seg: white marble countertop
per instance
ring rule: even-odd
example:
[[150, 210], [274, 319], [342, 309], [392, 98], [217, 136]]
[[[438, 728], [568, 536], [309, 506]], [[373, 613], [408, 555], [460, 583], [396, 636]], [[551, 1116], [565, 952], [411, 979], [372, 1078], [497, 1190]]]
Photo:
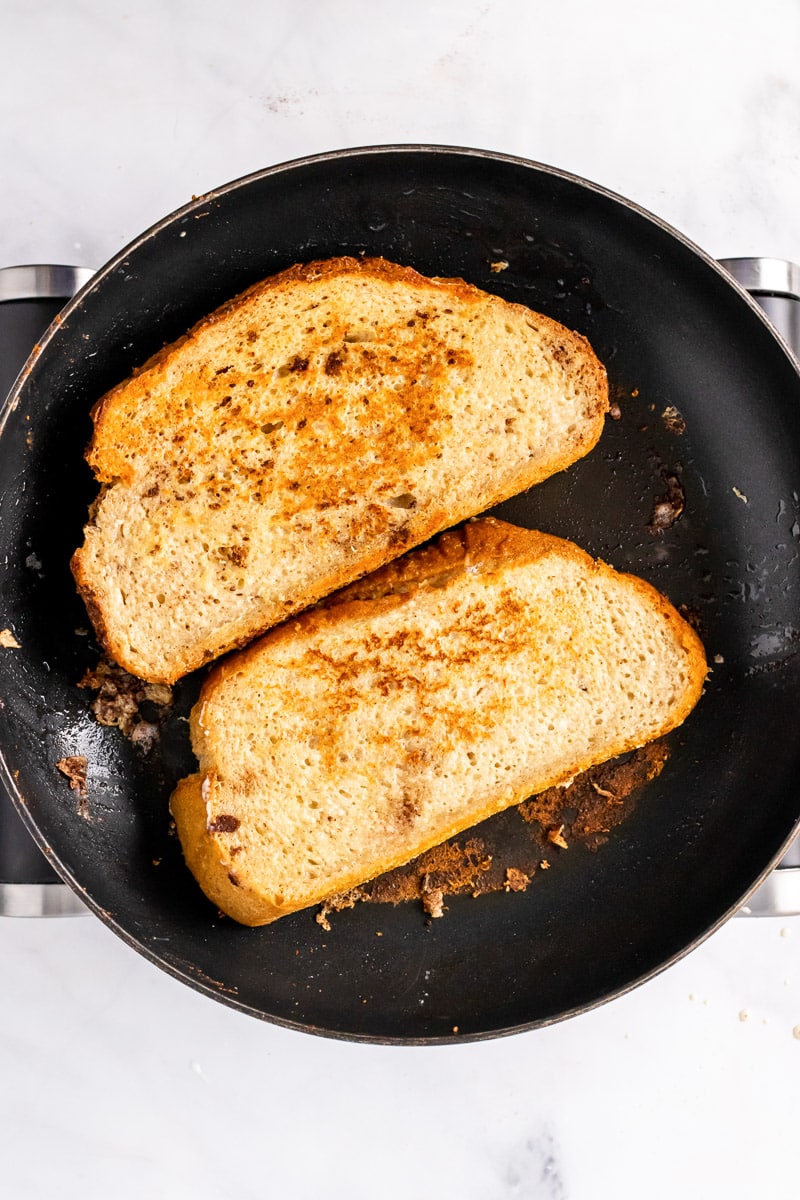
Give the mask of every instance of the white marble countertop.
[[[459, 1200], [721, 1197], [731, 1200], [798, 1192], [796, 1115], [800, 1101], [800, 919], [732, 921], [682, 962], [621, 1000], [553, 1028], [480, 1044], [422, 1049], [344, 1044], [291, 1032], [248, 1018], [189, 990], [140, 958], [93, 918], [0, 922], [0, 1140], [4, 1197], [238, 1197]], [[321, 150], [390, 142], [446, 143], [505, 151], [567, 169], [624, 194], [669, 221], [715, 256], [766, 255], [800, 260], [800, 11], [794, 0], [679, 1], [658, 7], [627, 0], [406, 2], [402, 10], [359, 0], [229, 0], [74, 1], [6, 0], [0, 7], [3, 187], [0, 191], [0, 263], [69, 262], [99, 266], [136, 234], [195, 194], [267, 165]]]

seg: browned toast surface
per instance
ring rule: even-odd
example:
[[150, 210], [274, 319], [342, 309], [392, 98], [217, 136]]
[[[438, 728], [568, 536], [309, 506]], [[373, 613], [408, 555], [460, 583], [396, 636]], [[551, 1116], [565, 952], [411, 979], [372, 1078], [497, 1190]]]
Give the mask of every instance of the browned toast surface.
[[245, 924], [259, 925], [342, 892], [414, 857], [495, 812], [666, 733], [683, 721], [699, 698], [707, 669], [700, 640], [664, 597], [641, 579], [617, 573], [567, 541], [481, 518], [392, 563], [226, 660], [211, 672], [192, 715], [192, 738], [200, 770], [180, 783], [170, 803], [188, 864], [206, 894], [224, 911]]
[[429, 278], [381, 259], [341, 258], [298, 266], [257, 284], [216, 311], [105, 396], [96, 407], [88, 460], [103, 488], [72, 566], [103, 646], [124, 668], [145, 679], [169, 683], [444, 529], [563, 469], [590, 450], [600, 435], [607, 406], [606, 374], [585, 339], [549, 319], [457, 280]]

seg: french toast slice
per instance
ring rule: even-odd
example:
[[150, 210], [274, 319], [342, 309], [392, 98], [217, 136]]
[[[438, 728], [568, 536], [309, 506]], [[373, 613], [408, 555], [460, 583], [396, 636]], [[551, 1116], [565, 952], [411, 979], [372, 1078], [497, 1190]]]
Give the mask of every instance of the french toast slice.
[[217, 310], [101, 399], [93, 411], [94, 434], [86, 456], [102, 488], [71, 564], [101, 644], [130, 673], [152, 682], [171, 683], [446, 528], [533, 485], [584, 456], [599, 439], [608, 405], [606, 374], [586, 340], [550, 319], [456, 279], [429, 278], [381, 259], [345, 257], [296, 266], [255, 285]]
[[259, 925], [340, 894], [398, 865], [510, 805], [667, 733], [685, 719], [700, 697], [707, 669], [702, 643], [672, 605], [649, 584], [594, 560], [570, 542], [487, 518], [472, 521], [391, 563], [213, 667], [191, 716], [192, 739], [200, 770], [178, 784], [170, 803], [187, 864], [207, 896], [224, 912], [246, 925]]

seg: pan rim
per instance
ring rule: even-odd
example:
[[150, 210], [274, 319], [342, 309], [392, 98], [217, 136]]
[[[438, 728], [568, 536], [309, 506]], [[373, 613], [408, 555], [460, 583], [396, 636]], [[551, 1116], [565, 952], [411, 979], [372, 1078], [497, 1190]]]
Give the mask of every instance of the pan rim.
[[[82, 304], [86, 295], [97, 288], [137, 250], [165, 229], [197, 213], [213, 201], [261, 180], [328, 162], [393, 154], [449, 156], [481, 159], [525, 168], [572, 184], [611, 201], [655, 226], [697, 257], [745, 302], [782, 350], [799, 377], [800, 363], [751, 295], [714, 258], [679, 231], [647, 209], [609, 189], [573, 173], [519, 156], [494, 151], [424, 143], [398, 143], [344, 148], [296, 158], [249, 173], [197, 197], [167, 215], [132, 240], [95, 273], [65, 306], [58, 319], [46, 332], [27, 361], [0, 412], [0, 438], [10, 413], [16, 408], [27, 378], [62, 323]], [[229, 1007], [284, 1028], [353, 1043], [405, 1046], [453, 1045], [488, 1040], [547, 1027], [591, 1011], [630, 992], [677, 963], [726, 923], [775, 867], [800, 830], [800, 814], [782, 846], [741, 897], [707, 928], [673, 955], [627, 983], [599, 997], [549, 1017], [495, 1029], [425, 1037], [392, 1036], [343, 1032], [270, 1014], [235, 998], [163, 958], [124, 928], [99, 905], [55, 854], [32, 818], [6, 760], [4, 748], [0, 747], [0, 775], [29, 831], [63, 879], [95, 915], [134, 950], [179, 981]]]
[[54, 852], [27, 811], [27, 806], [7, 763], [4, 751], [0, 745], [0, 780], [11, 796], [30, 833], [58, 874], [96, 917], [131, 949], [159, 969], [208, 998], [260, 1021], [292, 1031], [352, 1044], [399, 1047], [434, 1047], [472, 1044], [538, 1031], [595, 1011], [631, 993], [677, 964], [705, 942], [733, 918], [779, 863], [795, 838], [800, 836], [800, 815], [777, 851], [740, 898], [729, 906], [712, 924], [671, 956], [623, 985], [587, 1002], [547, 1017], [472, 1033], [468, 1031], [423, 1037], [370, 1034], [336, 1030], [272, 1014], [240, 1000], [228, 990], [218, 987], [161, 957], [142, 941], [137, 940], [129, 931], [95, 900]]
[[126, 244], [93, 275], [71, 298], [39, 341], [26, 362], [0, 410], [0, 437], [3, 432], [8, 415], [17, 407], [21, 390], [40, 356], [61, 324], [82, 304], [86, 296], [101, 286], [106, 278], [125, 263], [127, 257], [170, 226], [193, 215], [210, 202], [265, 179], [319, 164], [366, 156], [371, 157], [392, 154], [422, 154], [472, 158], [529, 169], [584, 189], [616, 204], [656, 227], [698, 258], [737, 294], [776, 342], [800, 379], [800, 361], [750, 293], [711, 255], [685, 234], [650, 210], [615, 191], [575, 173], [541, 162], [505, 152], [447, 144], [401, 142], [347, 147], [289, 159], [246, 174], [197, 196], [158, 220]]

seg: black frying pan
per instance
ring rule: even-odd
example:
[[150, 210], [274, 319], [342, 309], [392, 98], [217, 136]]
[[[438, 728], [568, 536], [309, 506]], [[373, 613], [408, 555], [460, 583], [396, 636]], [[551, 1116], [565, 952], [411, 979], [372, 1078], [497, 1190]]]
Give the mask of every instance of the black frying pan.
[[[800, 381], [796, 367], [757, 307], [710, 259], [650, 215], [599, 188], [553, 170], [503, 156], [445, 148], [389, 147], [336, 153], [273, 168], [202, 197], [147, 232], [101, 271], [45, 336], [4, 411], [0, 449], [0, 560], [3, 570], [1, 626], [12, 628], [22, 648], [0, 652], [0, 741], [3, 776], [32, 832], [60, 873], [105, 922], [136, 949], [181, 980], [235, 1007], [286, 1025], [355, 1039], [412, 1042], [478, 1038], [552, 1022], [618, 995], [679, 957], [731, 914], [781, 855], [798, 822], [800, 643]], [[193, 767], [184, 718], [201, 680], [184, 680], [157, 749], [144, 757], [116, 730], [97, 725], [76, 682], [98, 655], [67, 568], [95, 488], [82, 459], [93, 401], [158, 348], [239, 289], [298, 260], [359, 252], [384, 255], [428, 274], [456, 275], [545, 312], [587, 335], [606, 366], [621, 413], [586, 460], [497, 510], [507, 519], [573, 538], [592, 553], [647, 578], [698, 620], [714, 669], [700, 706], [676, 736], [664, 772], [649, 784], [630, 818], [594, 853], [576, 844], [525, 892], [450, 899], [446, 918], [426, 924], [416, 905], [362, 906], [337, 915], [327, 934], [307, 911], [254, 931], [220, 918], [194, 885], [168, 827], [167, 802], [174, 781]], [[655, 501], [677, 480], [686, 499], [681, 520], [657, 534], [648, 529]], [[77, 753], [90, 761], [87, 813], [53, 764]], [[684, 417], [681, 434], [660, 415], [672, 406]]]

